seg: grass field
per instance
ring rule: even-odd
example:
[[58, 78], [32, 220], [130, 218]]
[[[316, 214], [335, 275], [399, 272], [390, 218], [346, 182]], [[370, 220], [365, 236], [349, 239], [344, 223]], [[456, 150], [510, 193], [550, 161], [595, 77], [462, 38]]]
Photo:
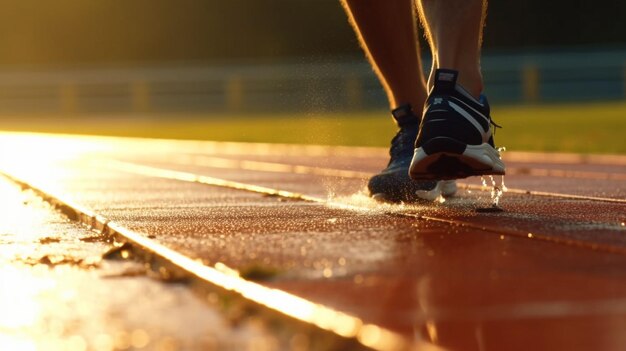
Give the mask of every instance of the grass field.
[[[174, 116], [158, 115], [140, 118], [125, 116], [89, 118], [0, 118], [0, 130], [27, 131], [122, 136], [230, 141], [342, 145], [387, 146], [395, 130], [388, 113], [381, 111], [350, 113], [325, 113], [240, 116], [232, 115], [178, 115]], [[525, 151], [554, 151], [565, 152], [626, 154], [626, 102], [611, 103], [523, 106], [494, 106], [492, 114], [496, 122], [504, 127], [497, 131], [496, 141], [501, 146], [506, 146], [508, 150]]]

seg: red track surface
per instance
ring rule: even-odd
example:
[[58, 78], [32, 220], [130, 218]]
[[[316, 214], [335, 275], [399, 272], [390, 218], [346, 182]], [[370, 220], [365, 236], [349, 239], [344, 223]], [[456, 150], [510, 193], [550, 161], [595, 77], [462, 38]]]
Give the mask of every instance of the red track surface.
[[[152, 237], [164, 244], [212, 266], [219, 261], [242, 272], [266, 271], [263, 283], [350, 313], [414, 339], [427, 340], [446, 348], [458, 350], [626, 350], [626, 193], [626, 157], [584, 158], [566, 155], [508, 154], [507, 165], [513, 174], [506, 176], [506, 185], [519, 193], [506, 193], [501, 201], [504, 213], [476, 213], [475, 208], [490, 205], [489, 191], [477, 190], [477, 179], [464, 182], [475, 186], [460, 190], [458, 196], [443, 203], [407, 206], [375, 204], [363, 194], [367, 175], [385, 166], [385, 150], [100, 139], [96, 140], [69, 139], [66, 146], [74, 151], [56, 159], [34, 153], [23, 161], [32, 167], [8, 163], [1, 167], [15, 177], [68, 194], [77, 202], [130, 229]], [[307, 201], [265, 196], [259, 192], [167, 179], [154, 168], [135, 173], [128, 163], [196, 174], [295, 192], [319, 198]], [[4, 149], [24, 137], [0, 139]], [[524, 194], [526, 190], [544, 192], [541, 196]]]

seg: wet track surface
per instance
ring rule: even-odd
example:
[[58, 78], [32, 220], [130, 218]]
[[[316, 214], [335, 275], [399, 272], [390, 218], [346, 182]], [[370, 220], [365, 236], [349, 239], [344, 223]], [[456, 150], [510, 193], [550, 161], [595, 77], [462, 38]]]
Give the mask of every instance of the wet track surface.
[[0, 349], [9, 351], [36, 350], [56, 351], [117, 350], [243, 350], [255, 345], [270, 346], [277, 344], [274, 338], [258, 326], [244, 323], [236, 326], [183, 284], [163, 281], [157, 278], [140, 262], [105, 258], [115, 246], [87, 227], [67, 219], [30, 191], [25, 191], [0, 176], [0, 209], [2, 216], [0, 222], [0, 312]]
[[[344, 312], [403, 335], [407, 339], [454, 350], [620, 350], [626, 348], [626, 183], [626, 157], [582, 157], [574, 155], [549, 155], [506, 152], [504, 157], [510, 170], [504, 181], [510, 190], [500, 200], [504, 213], [478, 213], [475, 209], [491, 205], [490, 187], [482, 188], [480, 179], [463, 180], [457, 196], [442, 203], [395, 205], [375, 203], [365, 195], [366, 178], [387, 163], [384, 149], [280, 146], [198, 142], [177, 142], [104, 138], [62, 138], [22, 135], [0, 136], [0, 169], [11, 176], [56, 194], [61, 194], [128, 229], [211, 266], [222, 264], [238, 271], [241, 276]], [[293, 192], [269, 195], [272, 189]], [[24, 150], [18, 158], [10, 149]]]

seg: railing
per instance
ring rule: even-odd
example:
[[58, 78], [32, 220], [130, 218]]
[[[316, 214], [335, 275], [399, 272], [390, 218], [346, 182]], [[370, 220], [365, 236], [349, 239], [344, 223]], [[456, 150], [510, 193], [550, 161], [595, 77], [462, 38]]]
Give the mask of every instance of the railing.
[[[345, 61], [306, 63], [263, 64], [236, 64], [205, 66], [189, 65], [116, 68], [98, 68], [63, 70], [0, 70], [0, 115], [17, 114], [92, 114], [184, 112], [236, 112], [328, 111], [385, 108], [385, 98], [379, 84], [367, 63], [360, 59]], [[488, 95], [493, 103], [527, 103], [607, 100], [620, 100], [626, 98], [626, 51], [530, 55], [488, 55], [483, 58], [483, 69]]]

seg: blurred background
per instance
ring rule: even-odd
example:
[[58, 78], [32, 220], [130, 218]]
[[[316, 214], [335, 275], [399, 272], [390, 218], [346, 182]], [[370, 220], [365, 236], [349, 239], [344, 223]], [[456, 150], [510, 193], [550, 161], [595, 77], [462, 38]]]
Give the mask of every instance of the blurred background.
[[[338, 0], [126, 0], [59, 0], [52, 2], [36, 0], [0, 0], [0, 129], [173, 138], [386, 146], [393, 131], [382, 89], [365, 60]], [[626, 2], [615, 0], [582, 1], [560, 0], [491, 1], [485, 30], [483, 65], [487, 93], [495, 107], [494, 119], [505, 126], [502, 132], [507, 146], [523, 150], [626, 153], [626, 142], [610, 133], [626, 133], [626, 25]], [[425, 66], [429, 65], [428, 48], [423, 44]]]

